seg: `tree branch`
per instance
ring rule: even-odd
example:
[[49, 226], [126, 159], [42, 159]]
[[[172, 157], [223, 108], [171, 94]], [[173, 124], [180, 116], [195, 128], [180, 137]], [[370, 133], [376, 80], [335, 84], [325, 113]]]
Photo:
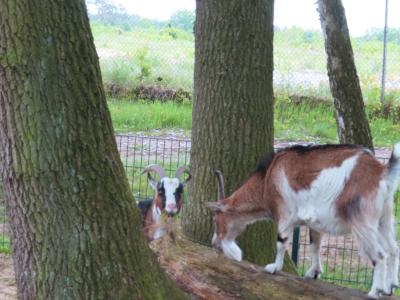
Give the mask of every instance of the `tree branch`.
[[[259, 299], [279, 300], [318, 299], [322, 300], [335, 299], [339, 300], [366, 299], [367, 296], [365, 292], [338, 286], [329, 283], [307, 279], [285, 273], [271, 275], [264, 272], [262, 267], [251, 264], [245, 261], [239, 262], [227, 259], [219, 252], [211, 248], [191, 242], [179, 235], [172, 239], [167, 237], [152, 242], [150, 246], [157, 254], [161, 265], [177, 284], [196, 299], [211, 299], [215, 300], [238, 299], [250, 300]], [[389, 299], [399, 299], [394, 296]]]

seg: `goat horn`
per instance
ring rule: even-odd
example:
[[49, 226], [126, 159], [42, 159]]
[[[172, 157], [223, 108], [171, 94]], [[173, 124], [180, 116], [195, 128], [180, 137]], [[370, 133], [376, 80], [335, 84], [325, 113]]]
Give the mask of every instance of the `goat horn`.
[[189, 171], [185, 166], [182, 166], [180, 167], [176, 170], [175, 177], [179, 179], [184, 173], [188, 174], [188, 178], [183, 182], [181, 183], [184, 185], [191, 180], [192, 177], [190, 172]]
[[162, 178], [165, 177], [165, 173], [164, 169], [160, 166], [156, 164], [153, 164], [149, 165], [143, 170], [141, 174], [148, 173], [153, 171], [157, 173], [161, 179]]
[[224, 183], [224, 178], [222, 172], [220, 170], [216, 170], [215, 172], [216, 178], [217, 176], [218, 186], [218, 200], [224, 199], [225, 198]]

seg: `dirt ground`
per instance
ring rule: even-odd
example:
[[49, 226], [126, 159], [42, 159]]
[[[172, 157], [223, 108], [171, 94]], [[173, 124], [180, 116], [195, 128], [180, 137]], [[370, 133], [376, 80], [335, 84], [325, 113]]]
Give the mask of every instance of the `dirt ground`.
[[16, 286], [16, 281], [15, 281], [13, 265], [12, 258], [9, 256], [0, 255], [0, 299], [3, 300], [10, 300], [17, 299]]

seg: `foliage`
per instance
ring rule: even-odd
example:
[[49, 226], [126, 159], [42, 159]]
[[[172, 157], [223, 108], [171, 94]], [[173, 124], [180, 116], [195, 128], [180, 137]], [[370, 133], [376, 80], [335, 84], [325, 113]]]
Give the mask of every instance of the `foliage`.
[[90, 13], [91, 17], [104, 23], [110, 25], [115, 25], [121, 19], [127, 17], [127, 13], [125, 9], [120, 5], [118, 5], [111, 1], [107, 0], [87, 0], [88, 7], [93, 7], [96, 13]]
[[[363, 41], [378, 41], [383, 42], [384, 34], [384, 29], [380, 28], [370, 28], [364, 35], [359, 38], [358, 39], [358, 40]], [[387, 35], [387, 41], [391, 43], [400, 44], [400, 28], [388, 28]]]
[[104, 25], [116, 26], [125, 31], [129, 31], [133, 29], [138, 27], [145, 28], [162, 28], [167, 25], [167, 21], [160, 21], [147, 19], [134, 14], [130, 14], [120, 5], [118, 5], [113, 2], [109, 0], [86, 0], [87, 4], [89, 8], [89, 15], [91, 22]]
[[181, 10], [176, 12], [171, 16], [170, 20], [170, 24], [174, 27], [181, 29], [188, 32], [193, 33], [193, 29], [195, 18], [195, 14], [193, 11], [185, 10]]

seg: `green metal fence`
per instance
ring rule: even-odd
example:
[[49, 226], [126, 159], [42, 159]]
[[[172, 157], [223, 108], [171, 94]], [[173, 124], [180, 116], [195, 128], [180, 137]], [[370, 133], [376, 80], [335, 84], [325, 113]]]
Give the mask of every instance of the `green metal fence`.
[[[159, 137], [139, 136], [126, 134], [116, 136], [116, 140], [131, 188], [136, 200], [143, 200], [153, 197], [153, 192], [148, 186], [146, 176], [139, 174], [147, 165], [156, 163], [161, 165], [171, 176], [179, 165], [188, 165], [190, 158], [190, 153], [191, 141], [187, 139], [169, 137], [167, 138]], [[358, 250], [356, 242], [352, 240], [351, 236], [338, 237], [326, 236], [322, 244], [321, 254], [324, 270], [322, 280], [333, 282], [337, 284], [351, 286], [357, 288], [368, 288], [370, 284], [372, 275], [372, 269], [369, 262], [362, 260], [358, 255]], [[293, 240], [288, 250], [296, 264], [301, 275], [304, 275], [310, 265], [309, 235], [307, 227], [302, 227], [295, 230], [293, 236]], [[9, 253], [10, 243], [8, 236], [8, 229], [4, 209], [4, 205], [0, 201], [0, 252], [5, 253]], [[399, 191], [396, 198], [395, 213], [399, 217], [397, 201], [400, 201]], [[384, 162], [388, 159], [388, 153], [379, 155]], [[399, 231], [400, 226], [396, 226]]]

